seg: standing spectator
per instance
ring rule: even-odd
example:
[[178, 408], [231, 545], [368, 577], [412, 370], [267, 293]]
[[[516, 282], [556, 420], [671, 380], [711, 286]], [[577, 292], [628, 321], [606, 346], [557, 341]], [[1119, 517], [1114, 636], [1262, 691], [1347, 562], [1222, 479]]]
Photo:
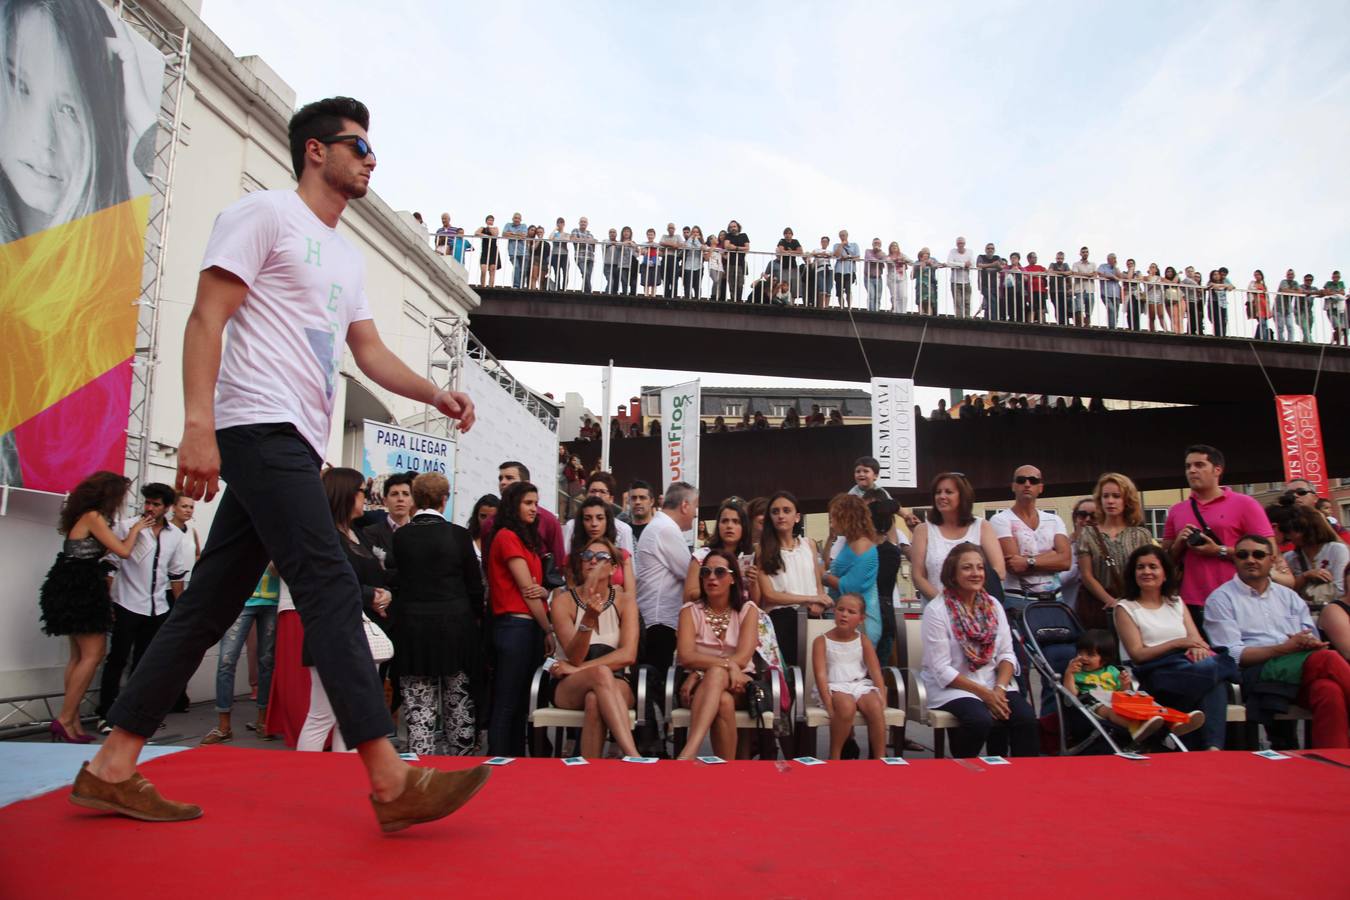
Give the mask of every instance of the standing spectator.
[[1296, 298], [1295, 317], [1301, 331], [1304, 343], [1310, 343], [1313, 339], [1313, 326], [1315, 297], [1321, 293], [1314, 285], [1314, 276], [1310, 273], [1306, 273], [1303, 278], [1300, 295]]
[[172, 512], [171, 523], [186, 535], [193, 547], [194, 560], [201, 557], [201, 540], [195, 526], [191, 521], [195, 513], [195, 502], [190, 496], [180, 495], [175, 501]]
[[768, 527], [762, 528], [755, 560], [761, 606], [767, 609], [781, 605], [805, 605], [812, 616], [817, 616], [834, 604], [823, 585], [823, 567], [816, 543], [801, 533], [801, 515], [798, 502], [790, 492], [779, 491], [769, 499], [766, 508]]
[[79, 708], [106, 650], [106, 634], [113, 620], [108, 585], [101, 560], [108, 553], [127, 560], [138, 545], [140, 532], [154, 523], [154, 517], [147, 513], [132, 522], [119, 537], [110, 524], [128, 492], [128, 479], [113, 472], [98, 471], [81, 481], [67, 497], [61, 511], [59, 531], [64, 535], [62, 548], [44, 580], [40, 593], [40, 609], [44, 634], [69, 638], [69, 661], [65, 671], [63, 704], [51, 727], [53, 740], [87, 744], [94, 739], [83, 731]]
[[785, 281], [789, 282], [791, 293], [794, 298], [803, 295], [804, 287], [799, 273], [798, 262], [803, 254], [801, 243], [795, 238], [792, 227], [784, 228], [783, 235], [776, 246], [777, 254], [776, 260], [781, 273], [780, 278]]
[[527, 232], [527, 243], [529, 247], [530, 268], [529, 273], [529, 287], [534, 290], [543, 291], [548, 289], [548, 274], [551, 256], [551, 248], [542, 226], [530, 226]]
[[1276, 341], [1294, 341], [1294, 318], [1297, 298], [1301, 295], [1301, 288], [1295, 274], [1295, 270], [1291, 268], [1286, 271], [1285, 277], [1279, 284], [1274, 307]]
[[1120, 279], [1122, 283], [1128, 328], [1133, 331], [1141, 331], [1145, 305], [1143, 284], [1143, 274], [1137, 269], [1135, 260], [1131, 258], [1126, 260], [1125, 268], [1121, 273]]
[[1027, 264], [1023, 270], [1027, 274], [1025, 287], [1028, 312], [1028, 321], [1036, 323], [1042, 323], [1046, 321], [1047, 278], [1043, 275], [1037, 274], [1047, 272], [1046, 268], [1038, 263], [1038, 256], [1036, 252], [1032, 251], [1027, 253]]
[[606, 281], [606, 294], [618, 294], [621, 281], [620, 248], [617, 229], [610, 228], [602, 250], [602, 264], [603, 274]]
[[490, 534], [491, 525], [500, 506], [500, 501], [496, 494], [484, 494], [476, 501], [470, 515], [466, 528], [473, 542], [475, 554], [479, 562], [480, 570], [484, 564], [483, 555], [485, 542]]
[[[552, 554], [554, 561], [561, 561], [566, 553], [560, 521], [553, 513], [543, 506], [537, 506], [537, 528], [542, 546], [541, 554]], [[530, 470], [522, 463], [515, 460], [508, 460], [499, 465], [498, 481], [499, 493], [504, 496], [507, 487], [513, 483], [530, 481]]]
[[[609, 517], [614, 526], [614, 535], [605, 535], [622, 551], [631, 556], [636, 552], [636, 541], [633, 528], [629, 523], [618, 518], [619, 509], [615, 504], [615, 479], [609, 472], [597, 471], [586, 479], [585, 489], [587, 499], [597, 498], [604, 502], [609, 509]], [[563, 527], [563, 544], [570, 550], [573, 545], [574, 530], [577, 524], [575, 518], [565, 523]], [[623, 570], [622, 561], [615, 560], [615, 569], [621, 575]]]
[[437, 253], [441, 255], [451, 255], [459, 262], [463, 263], [463, 242], [461, 238], [464, 230], [451, 224], [450, 213], [441, 213], [441, 225], [434, 233], [434, 245]]
[[[410, 752], [420, 755], [467, 755], [475, 749], [478, 718], [483, 712], [485, 670], [480, 629], [485, 613], [483, 583], [471, 532], [446, 520], [443, 513], [451, 490], [446, 477], [436, 472], [418, 475], [411, 485], [416, 510], [409, 524], [394, 535], [394, 554], [399, 562], [399, 588], [392, 632], [396, 651], [395, 663], [408, 727]], [[439, 718], [440, 735], [434, 725]]]
[[722, 234], [709, 236], [704, 249], [704, 262], [709, 274], [710, 284], [710, 299], [715, 301], [722, 302], [726, 300], [725, 252], [722, 247]]
[[273, 668], [280, 587], [280, 579], [274, 564], [269, 563], [252, 596], [246, 602], [239, 616], [220, 641], [216, 678], [216, 701], [217, 725], [202, 738], [201, 745], [229, 742], [233, 737], [231, 722], [236, 666], [248, 634], [257, 626], [257, 654], [259, 674], [256, 721], [247, 725], [261, 739], [268, 740], [267, 712]]
[[1203, 292], [1200, 287], [1201, 281], [1198, 271], [1193, 266], [1186, 266], [1181, 281], [1183, 294], [1187, 312], [1187, 334], [1199, 336], [1204, 334], [1204, 321]]
[[[129, 660], [133, 672], [155, 636], [169, 616], [172, 604], [183, 591], [183, 575], [194, 566], [193, 549], [183, 532], [168, 526], [165, 516], [177, 496], [171, 487], [161, 483], [148, 483], [141, 490], [143, 504], [141, 516], [121, 520], [113, 530], [114, 537], [122, 543], [146, 516], [152, 519], [149, 525], [141, 525], [131, 554], [112, 563], [116, 568], [110, 587], [110, 596], [114, 605], [110, 649], [104, 664], [97, 713], [102, 722], [100, 728], [103, 733], [111, 733], [108, 715], [121, 690], [121, 678]], [[181, 697], [176, 710], [187, 711]]]
[[1117, 326], [1122, 297], [1121, 284], [1121, 273], [1117, 265], [1117, 258], [1115, 253], [1108, 253], [1106, 262], [1097, 267], [1096, 273], [1101, 283], [1102, 299], [1107, 312], [1107, 328], [1114, 330]]
[[1148, 312], [1148, 323], [1150, 332], [1156, 332], [1159, 325], [1164, 332], [1168, 329], [1168, 322], [1163, 292], [1161, 271], [1157, 262], [1149, 263], [1147, 271], [1143, 279], [1146, 304]]
[[1198, 628], [1204, 631], [1206, 598], [1220, 585], [1234, 576], [1232, 549], [1241, 535], [1254, 534], [1270, 537], [1274, 532], [1260, 504], [1252, 498], [1220, 485], [1226, 460], [1218, 448], [1197, 443], [1187, 448], [1185, 454], [1185, 473], [1191, 493], [1189, 498], [1172, 506], [1168, 511], [1162, 541], [1172, 560], [1181, 567], [1180, 594]]
[[[1216, 588], [1207, 601], [1211, 612], [1209, 626], [1216, 641], [1242, 670], [1241, 682], [1250, 709], [1261, 708], [1263, 723], [1270, 729], [1274, 715], [1287, 709], [1292, 700], [1312, 712], [1310, 748], [1350, 748], [1347, 712], [1350, 707], [1350, 662], [1320, 639], [1306, 603], [1299, 596], [1271, 579], [1274, 550], [1265, 536], [1250, 533], [1239, 538], [1235, 551], [1237, 563], [1236, 575]], [[1297, 694], [1292, 698], [1278, 688], [1297, 684]]]
[[806, 262], [807, 285], [806, 290], [806, 305], [818, 308], [828, 308], [833, 275], [829, 260], [833, 258], [830, 252], [830, 242], [828, 236], [821, 236], [819, 248], [809, 255]]
[[973, 254], [967, 249], [965, 236], [957, 236], [955, 248], [949, 251], [946, 264], [952, 271], [950, 288], [953, 300], [955, 315], [960, 318], [969, 317], [971, 293], [970, 273], [973, 263]]
[[683, 534], [693, 528], [697, 516], [698, 491], [684, 482], [675, 482], [666, 491], [661, 510], [656, 511], [638, 539], [636, 558], [637, 598], [645, 627], [644, 661], [660, 671], [669, 668], [674, 655], [680, 608], [684, 601], [684, 585], [692, 554]]
[[1092, 497], [1084, 497], [1075, 502], [1071, 513], [1070, 552], [1070, 568], [1060, 576], [1061, 584], [1061, 598], [1063, 603], [1073, 609], [1077, 609], [1077, 599], [1082, 587], [1081, 574], [1078, 559], [1080, 538], [1086, 525], [1094, 519], [1098, 507]]
[[656, 288], [662, 281], [661, 249], [656, 237], [656, 230], [650, 227], [646, 232], [646, 241], [640, 245], [641, 259], [641, 282], [644, 288], [645, 297], [654, 297]]
[[957, 758], [974, 757], [987, 743], [987, 754], [999, 756], [1019, 756], [1036, 756], [1038, 749], [1037, 717], [1014, 681], [1018, 666], [1006, 612], [985, 589], [986, 577], [984, 555], [976, 544], [964, 542], [955, 546], [942, 565], [940, 580], [942, 591], [938, 599], [924, 608], [921, 627], [923, 649], [921, 677], [926, 685], [930, 707], [953, 713], [961, 724], [952, 731], [952, 755]]
[[1263, 272], [1259, 269], [1254, 271], [1252, 280], [1247, 287], [1247, 298], [1245, 308], [1248, 319], [1255, 320], [1256, 324], [1254, 339], [1273, 341], [1274, 337], [1269, 323], [1272, 315], [1271, 305], [1269, 301], [1268, 291]]
[[[892, 241], [889, 245], [885, 261], [887, 287], [890, 295], [893, 313], [906, 314], [910, 295], [906, 269], [913, 261], [902, 252], [898, 242]], [[969, 286], [967, 282], [967, 307], [969, 300]]]
[[1328, 604], [1343, 601], [1346, 596], [1346, 574], [1350, 559], [1350, 550], [1323, 514], [1313, 505], [1295, 505], [1282, 529], [1294, 547], [1284, 555], [1294, 575], [1293, 589], [1303, 597], [1314, 611], [1319, 611]]
[[1128, 477], [1117, 473], [1106, 473], [1100, 477], [1094, 490], [1095, 515], [1079, 524], [1079, 511], [1075, 509], [1076, 551], [1081, 583], [1074, 607], [1085, 628], [1112, 628], [1116, 603], [1124, 594], [1126, 565], [1134, 551], [1153, 542], [1151, 534], [1143, 526], [1143, 511], [1138, 489]]
[[833, 245], [831, 253], [835, 261], [834, 266], [835, 291], [841, 307], [851, 307], [851, 290], [856, 277], [856, 262], [862, 258], [858, 243], [849, 241], [848, 230], [840, 230], [839, 241]]
[[[1005, 310], [1012, 321], [1027, 322], [1028, 312], [1025, 305], [1023, 285], [1024, 273], [1019, 252], [1011, 252], [1002, 273], [1003, 288], [1006, 297]], [[1016, 409], [1012, 402], [1010, 398], [1009, 409]]]
[[543, 556], [546, 551], [538, 528], [538, 489], [528, 481], [515, 481], [506, 485], [490, 542], [486, 573], [492, 616], [492, 640], [494, 652], [493, 700], [488, 729], [488, 754], [495, 756], [524, 756], [526, 747], [527, 694], [531, 675], [546, 652], [552, 652], [552, 628], [545, 603], [550, 593], [543, 583]]
[[1072, 278], [1074, 324], [1081, 328], [1090, 325], [1093, 312], [1094, 298], [1094, 287], [1093, 280], [1098, 268], [1089, 260], [1089, 248], [1085, 246], [1080, 249], [1080, 257], [1072, 266], [1072, 272], [1079, 277]]
[[1229, 270], [1225, 267], [1221, 267], [1211, 275], [1209, 286], [1209, 313], [1216, 337], [1227, 337], [1228, 313], [1228, 293], [1236, 289], [1229, 278]]
[[636, 295], [639, 275], [639, 258], [640, 250], [634, 239], [634, 234], [631, 227], [623, 226], [620, 231], [617, 263], [619, 292], [631, 296]]
[[999, 300], [1001, 275], [1004, 264], [1004, 260], [996, 254], [994, 242], [985, 244], [984, 253], [977, 256], [975, 261], [985, 317], [992, 321], [998, 321], [1004, 318]]
[[1350, 335], [1347, 328], [1346, 288], [1339, 271], [1333, 271], [1331, 279], [1324, 284], [1322, 293], [1324, 298], [1324, 310], [1330, 325], [1332, 345], [1343, 346], [1350, 344]]
[[1059, 573], [1069, 570], [1071, 554], [1068, 532], [1061, 518], [1054, 511], [1037, 509], [1036, 500], [1042, 495], [1045, 486], [1041, 471], [1036, 466], [1024, 465], [1015, 470], [1011, 486], [1015, 499], [1013, 506], [998, 513], [989, 521], [999, 542], [1007, 572], [1004, 582], [1004, 601], [1007, 608], [1019, 610], [1034, 601], [1060, 599], [1061, 587]]
[[[360, 471], [343, 467], [333, 467], [323, 471], [320, 477], [334, 526], [350, 571], [359, 586], [361, 609], [367, 619], [386, 632], [390, 629], [388, 617], [392, 598], [386, 573], [368, 541], [354, 524], [364, 513], [366, 504], [365, 479]], [[295, 747], [300, 751], [321, 752], [331, 736], [333, 750], [338, 753], [356, 749], [346, 742], [347, 737], [338, 726], [338, 717], [316, 664], [314, 653], [316, 637], [312, 632], [305, 635], [302, 647], [302, 665], [309, 669], [311, 689], [308, 712]], [[376, 667], [368, 650], [364, 655], [364, 663], [372, 665], [372, 675]]]
[[592, 293], [592, 277], [594, 266], [596, 240], [588, 228], [589, 224], [587, 217], [583, 216], [578, 221], [578, 227], [572, 230], [569, 235], [570, 241], [576, 245], [576, 262], [582, 281], [584, 293], [588, 294]]
[[929, 248], [922, 247], [913, 264], [915, 287], [915, 295], [918, 311], [922, 315], [936, 316], [938, 300], [937, 269], [943, 265], [933, 259]]
[[661, 253], [661, 282], [664, 286], [664, 299], [675, 299], [681, 280], [681, 265], [685, 246], [685, 242], [680, 235], [676, 233], [676, 225], [668, 222], [666, 234], [662, 236], [659, 242]]
[[831, 530], [844, 538], [845, 543], [831, 562], [828, 570], [823, 576], [823, 585], [836, 602], [842, 595], [853, 594], [863, 597], [865, 609], [864, 633], [875, 646], [882, 638], [881, 614], [877, 590], [878, 557], [877, 550], [877, 535], [873, 527], [870, 511], [861, 498], [848, 493], [835, 496], [828, 505]]
[[474, 237], [481, 237], [480, 260], [480, 285], [495, 286], [495, 274], [501, 267], [501, 262], [497, 239], [499, 231], [494, 225], [495, 217], [489, 214], [485, 219], [485, 224], [474, 231]]
[[882, 250], [882, 242], [879, 237], [873, 239], [871, 247], [865, 252], [864, 263], [864, 271], [865, 285], [868, 301], [868, 311], [873, 312], [878, 312], [883, 291], [883, 281], [886, 267], [885, 262], [886, 256]]
[[[652, 520], [654, 513], [655, 495], [650, 485], [644, 481], [638, 480], [632, 482], [627, 493], [628, 513], [629, 524], [631, 525], [635, 552], [637, 543], [640, 539], [642, 533]], [[721, 429], [726, 430], [724, 422]]]
[[507, 253], [513, 267], [512, 286], [517, 289], [528, 287], [528, 275], [530, 271], [529, 244], [528, 239], [530, 228], [523, 224], [521, 213], [513, 213], [511, 222], [501, 230], [507, 240]]
[[1172, 334], [1181, 334], [1185, 329], [1185, 304], [1177, 271], [1173, 266], [1167, 266], [1161, 278], [1163, 300], [1168, 314]]
[[374, 549], [382, 564], [386, 564], [392, 551], [394, 533], [409, 522], [414, 510], [412, 487], [416, 472], [403, 472], [386, 476], [383, 487], [383, 499], [387, 516], [379, 521], [366, 526], [363, 530], [365, 536]]
[[686, 241], [686, 249], [684, 254], [683, 265], [684, 295], [686, 299], [701, 300], [702, 274], [704, 255], [704, 237], [700, 226], [693, 226]]
[[1073, 315], [1073, 308], [1070, 297], [1068, 273], [1072, 270], [1065, 260], [1065, 255], [1063, 251], [1058, 251], [1054, 262], [1048, 266], [1048, 270], [1051, 274], [1049, 278], [1050, 300], [1056, 311], [1057, 323], [1061, 325], [1068, 325]]
[[726, 253], [725, 261], [726, 279], [732, 302], [741, 302], [746, 274], [746, 255], [750, 248], [750, 239], [742, 230], [739, 221], [731, 220], [727, 227], [727, 233], [722, 245]]

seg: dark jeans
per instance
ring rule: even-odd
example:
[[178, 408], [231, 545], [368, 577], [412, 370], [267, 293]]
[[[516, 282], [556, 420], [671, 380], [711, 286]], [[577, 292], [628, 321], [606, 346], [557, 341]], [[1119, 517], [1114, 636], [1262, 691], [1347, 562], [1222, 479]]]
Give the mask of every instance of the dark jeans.
[[726, 286], [731, 302], [741, 302], [742, 298], [746, 271], [744, 262], [737, 261], [734, 254], [728, 261], [726, 280]]
[[835, 282], [835, 289], [836, 295], [840, 302], [841, 306], [846, 304], [851, 307], [851, 289], [856, 276], [853, 273], [843, 274], [836, 272], [834, 276]]
[[543, 655], [543, 634], [535, 620], [506, 615], [499, 615], [493, 618], [492, 634], [495, 657], [493, 679], [493, 702], [488, 728], [488, 755], [520, 757], [525, 755], [529, 687], [535, 669], [541, 664]]
[[565, 291], [567, 287], [569, 271], [568, 262], [568, 255], [564, 253], [559, 253], [555, 251], [550, 260], [550, 264], [552, 271], [553, 289], [557, 291]]
[[662, 261], [663, 296], [667, 299], [675, 299], [681, 279], [681, 267], [679, 263], [678, 254], [672, 254], [665, 257]]
[[230, 427], [217, 432], [223, 480], [227, 483], [188, 589], [183, 593], [107, 718], [113, 724], [144, 737], [151, 737], [210, 647], [217, 643], [236, 620], [270, 559], [290, 588], [311, 655], [325, 687], [344, 739], [350, 747], [391, 734], [393, 725], [361, 622], [361, 590], [339, 539], [319, 473], [320, 459], [290, 423]]
[[667, 670], [674, 664], [677, 632], [671, 627], [657, 624], [644, 628], [639, 650], [639, 663], [652, 666], [652, 677], [659, 688], [649, 692], [646, 714], [646, 724], [639, 728], [637, 737], [640, 750], [646, 755], [655, 755], [661, 753], [661, 742], [656, 728], [654, 711], [657, 706], [664, 706], [664, 687]]
[[1222, 337], [1227, 335], [1228, 311], [1226, 307], [1222, 306], [1217, 299], [1211, 299], [1208, 304], [1209, 308], [1210, 321], [1213, 324], [1215, 335]]
[[702, 269], [692, 269], [686, 268], [683, 274], [685, 294], [685, 299], [701, 300]]
[[961, 723], [959, 727], [951, 730], [950, 740], [952, 757], [967, 758], [977, 756], [981, 748], [987, 746], [987, 756], [1008, 756], [1011, 744], [1011, 756], [1018, 757], [1039, 755], [1039, 723], [1030, 705], [1019, 690], [1007, 695], [1010, 708], [1010, 720], [996, 722], [984, 702], [971, 697], [963, 697], [950, 701], [939, 708], [956, 716]]
[[523, 254], [511, 257], [512, 269], [512, 286], [516, 289], [520, 289], [528, 285], [528, 276], [530, 269], [530, 262], [528, 256]]
[[[1231, 659], [1222, 648], [1216, 648], [1218, 654], [1198, 662], [1192, 662], [1179, 652], [1134, 667], [1141, 686], [1157, 699], [1159, 703], [1186, 712], [1198, 709], [1205, 713], [1206, 721], [1202, 729], [1182, 738], [1190, 749], [1224, 748], [1229, 682], [1237, 677], [1237, 671]], [[1196, 607], [1190, 607], [1191, 613], [1195, 615]]]
[[[594, 258], [582, 258], [579, 256], [577, 260], [577, 265], [580, 273], [583, 285], [583, 292], [588, 294], [592, 292], [592, 278], [594, 267]], [[608, 272], [606, 276], [608, 279]]]
[[[106, 719], [110, 710], [118, 698], [121, 687], [121, 679], [129, 661], [133, 675], [157, 633], [169, 616], [167, 603], [161, 598], [157, 603], [157, 608], [166, 610], [160, 614], [151, 616], [136, 613], [114, 604], [114, 620], [109, 651], [102, 671], [99, 701], [96, 711], [100, 718]], [[166, 705], [165, 712], [170, 710]]]

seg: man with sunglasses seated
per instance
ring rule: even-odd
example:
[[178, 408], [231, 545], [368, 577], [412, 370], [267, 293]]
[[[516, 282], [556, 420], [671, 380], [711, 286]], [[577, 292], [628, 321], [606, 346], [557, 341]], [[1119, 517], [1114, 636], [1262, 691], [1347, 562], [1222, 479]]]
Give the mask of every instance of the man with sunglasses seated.
[[1036, 501], [1045, 489], [1041, 471], [1034, 466], [1024, 465], [1015, 470], [1011, 487], [1015, 500], [1013, 507], [998, 512], [990, 521], [1005, 558], [1007, 575], [1004, 580], [1004, 607], [1011, 611], [1020, 611], [1032, 602], [1043, 600], [1059, 600], [1061, 596], [1060, 573], [1069, 570], [1072, 559], [1068, 532], [1062, 518], [1051, 510], [1037, 510]]
[[1295, 744], [1291, 734], [1274, 727], [1274, 717], [1296, 703], [1312, 712], [1311, 748], [1350, 748], [1350, 727], [1346, 718], [1350, 703], [1350, 663], [1320, 638], [1307, 605], [1298, 594], [1270, 579], [1275, 553], [1269, 537], [1248, 533], [1237, 540], [1233, 554], [1237, 575], [1213, 591], [1206, 600], [1206, 623], [1213, 647], [1224, 647], [1238, 665], [1249, 717], [1266, 725], [1274, 743]]

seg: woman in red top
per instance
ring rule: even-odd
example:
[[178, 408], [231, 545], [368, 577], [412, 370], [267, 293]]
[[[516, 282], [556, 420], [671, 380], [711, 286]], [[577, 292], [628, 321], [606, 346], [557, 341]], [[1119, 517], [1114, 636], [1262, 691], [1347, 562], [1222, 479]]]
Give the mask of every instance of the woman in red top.
[[553, 631], [545, 604], [548, 593], [542, 582], [542, 545], [538, 531], [538, 489], [532, 484], [523, 480], [506, 486], [494, 525], [486, 565], [492, 615], [492, 641], [495, 654], [493, 685], [493, 705], [488, 728], [488, 753], [494, 756], [523, 756], [525, 752], [529, 682], [545, 651], [545, 640]]
[[1263, 272], [1256, 269], [1253, 274], [1253, 281], [1248, 285], [1247, 292], [1246, 311], [1248, 319], [1256, 322], [1254, 337], [1261, 340], [1273, 340], [1270, 325], [1271, 313], [1268, 294]]

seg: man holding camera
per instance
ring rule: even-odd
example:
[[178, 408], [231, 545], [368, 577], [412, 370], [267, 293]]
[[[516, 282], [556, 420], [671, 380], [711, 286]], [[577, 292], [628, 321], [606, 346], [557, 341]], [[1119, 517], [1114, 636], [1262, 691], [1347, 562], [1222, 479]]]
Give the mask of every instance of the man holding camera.
[[1187, 448], [1185, 456], [1185, 471], [1191, 494], [1189, 498], [1172, 506], [1167, 514], [1162, 543], [1182, 571], [1180, 593], [1198, 628], [1203, 629], [1205, 599], [1217, 588], [1234, 577], [1233, 547], [1243, 534], [1273, 537], [1273, 531], [1261, 505], [1255, 500], [1220, 484], [1225, 463], [1223, 453], [1210, 445], [1198, 444]]

